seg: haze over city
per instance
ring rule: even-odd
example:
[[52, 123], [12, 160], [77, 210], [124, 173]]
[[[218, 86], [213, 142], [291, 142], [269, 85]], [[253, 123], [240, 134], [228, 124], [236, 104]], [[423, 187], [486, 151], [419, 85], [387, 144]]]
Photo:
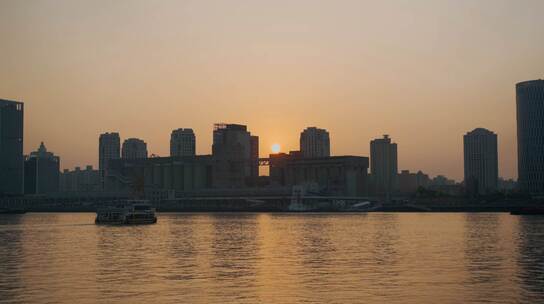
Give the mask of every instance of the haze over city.
[[137, 137], [146, 140], [150, 154], [168, 155], [170, 131], [177, 128], [187, 127], [195, 129], [197, 154], [210, 154], [213, 122], [243, 123], [260, 138], [260, 155], [266, 157], [278, 143], [282, 151], [297, 150], [300, 131], [309, 126], [325, 127], [331, 134], [331, 154], [369, 155], [369, 141], [388, 133], [399, 146], [399, 169], [421, 170], [432, 175], [443, 174], [461, 181], [463, 173], [463, 134], [477, 127], [487, 128], [498, 134], [499, 175], [508, 178], [517, 177], [515, 85], [519, 81], [542, 78], [544, 68], [543, 1], [533, 1], [244, 1], [92, 1], [2, 1], [0, 5], [0, 37], [2, 41], [0, 87], [1, 97], [25, 102], [25, 155], [36, 149], [43, 140], [49, 149], [62, 157], [61, 168], [98, 163], [98, 134], [108, 131], [120, 132], [122, 138]]

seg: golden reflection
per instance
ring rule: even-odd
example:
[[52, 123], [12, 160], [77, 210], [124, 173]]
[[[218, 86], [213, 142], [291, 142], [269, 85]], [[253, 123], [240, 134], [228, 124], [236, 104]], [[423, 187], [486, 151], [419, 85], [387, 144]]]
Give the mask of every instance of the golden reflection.
[[517, 302], [538, 303], [544, 300], [543, 283], [542, 234], [544, 223], [542, 218], [513, 217], [507, 214], [407, 213], [336, 214], [248, 213], [160, 213], [157, 225], [127, 227], [97, 226], [93, 224], [93, 214], [25, 214], [19, 220], [0, 218], [0, 295], [17, 303], [124, 303], [129, 302], [154, 303], [298, 303], [302, 302], [341, 303], [404, 303]]

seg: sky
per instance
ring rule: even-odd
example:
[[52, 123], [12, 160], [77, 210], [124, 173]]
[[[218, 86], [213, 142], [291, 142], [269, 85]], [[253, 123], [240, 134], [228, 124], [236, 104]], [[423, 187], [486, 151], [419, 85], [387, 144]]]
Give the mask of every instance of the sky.
[[399, 169], [425, 172], [432, 176], [442, 174], [461, 181], [463, 173], [463, 134], [477, 127], [488, 128], [499, 135], [499, 175], [509, 178], [517, 178], [517, 162], [515, 106], [515, 84], [520, 81], [544, 78], [544, 0], [418, 0], [348, 1], [290, 0], [156, 1], [0, 0], [0, 98], [17, 100], [25, 102], [24, 152], [32, 152], [43, 140], [49, 150], [60, 156], [62, 169], [98, 163], [98, 134], [109, 131], [119, 132], [122, 139], [137, 137], [148, 142], [148, 152], [162, 156], [169, 155], [169, 137], [172, 129], [189, 127], [195, 129], [198, 155], [211, 153], [213, 123], [221, 122], [247, 124], [251, 133], [260, 136], [260, 156], [267, 157], [273, 144], [279, 144], [282, 151], [298, 150], [300, 132], [307, 126], [326, 128], [331, 135], [331, 154], [369, 156], [369, 141], [388, 133], [399, 146]]

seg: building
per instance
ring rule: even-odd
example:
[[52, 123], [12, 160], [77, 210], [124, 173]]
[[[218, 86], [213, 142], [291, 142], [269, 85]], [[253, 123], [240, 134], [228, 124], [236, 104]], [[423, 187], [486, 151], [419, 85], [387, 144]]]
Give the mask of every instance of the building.
[[403, 194], [412, 194], [416, 192], [420, 187], [424, 187], [424, 188], [429, 186], [431, 181], [428, 175], [423, 173], [421, 170], [416, 173], [412, 173], [408, 170], [402, 170], [400, 174], [399, 174], [397, 178], [398, 184], [398, 191]]
[[259, 137], [257, 136], [253, 136], [253, 134], [250, 138], [250, 176], [252, 180], [254, 183], [259, 176]]
[[485, 194], [497, 191], [498, 172], [497, 135], [489, 130], [481, 128], [478, 128], [464, 135], [464, 179], [467, 192], [471, 194]]
[[42, 142], [37, 150], [25, 158], [24, 167], [24, 194], [46, 194], [59, 192], [60, 171], [60, 158], [47, 150], [43, 142]]
[[350, 156], [340, 156], [317, 158], [313, 158], [301, 157], [300, 154], [294, 153], [287, 154], [283, 153], [279, 153], [270, 155], [269, 163], [270, 167], [270, 179], [273, 184], [281, 186], [297, 186], [302, 185], [310, 188], [314, 188], [317, 195], [356, 196], [362, 196], [367, 194], [366, 185], [366, 181], [368, 170], [368, 158], [364, 157]]
[[252, 184], [252, 177], [255, 173], [255, 166], [258, 166], [258, 137], [252, 138], [251, 133], [247, 131], [246, 125], [232, 124], [214, 124], [212, 152], [213, 162], [213, 183], [215, 188], [238, 188], [247, 186]]
[[178, 192], [183, 194], [212, 188], [213, 184], [212, 156], [208, 155], [203, 156], [183, 157], [159, 157], [144, 159], [127, 159], [111, 160], [106, 179], [106, 190], [110, 192], [125, 193], [152, 198], [156, 198], [155, 193], [174, 193]]
[[147, 144], [143, 140], [136, 138], [129, 138], [124, 141], [122, 147], [122, 159], [140, 159], [148, 157]]
[[6, 195], [22, 195], [24, 191], [23, 181], [24, 177], [23, 137], [24, 115], [24, 104], [20, 102], [0, 99], [0, 197]]
[[102, 184], [108, 168], [108, 164], [110, 160], [119, 159], [120, 157], [120, 140], [119, 133], [113, 132], [115, 133], [105, 133], [100, 135], [99, 140], [99, 168]]
[[94, 169], [90, 164], [83, 170], [79, 167], [75, 167], [75, 169], [70, 171], [71, 170], [65, 169], [60, 175], [60, 192], [84, 193], [95, 192], [101, 191], [102, 189], [99, 171]]
[[330, 157], [330, 144], [329, 133], [325, 129], [321, 129], [314, 127], [309, 127], [301, 132], [300, 137], [300, 151], [304, 157], [313, 158]]
[[517, 119], [518, 161], [518, 185], [521, 191], [537, 194], [544, 194], [544, 91], [544, 80], [534, 80], [517, 83], [516, 87]]
[[456, 184], [455, 180], [447, 178], [446, 176], [440, 175], [435, 176], [430, 182], [430, 185], [439, 186], [443, 186], [454, 185]]
[[373, 190], [374, 194], [390, 196], [395, 191], [397, 182], [396, 180], [398, 172], [397, 145], [396, 143], [392, 143], [388, 135], [384, 135], [382, 139], [375, 139], [370, 142], [371, 163], [370, 168], [372, 178]]
[[196, 152], [195, 145], [195, 135], [192, 129], [188, 128], [181, 128], [172, 131], [170, 141], [170, 156], [172, 157], [195, 156]]

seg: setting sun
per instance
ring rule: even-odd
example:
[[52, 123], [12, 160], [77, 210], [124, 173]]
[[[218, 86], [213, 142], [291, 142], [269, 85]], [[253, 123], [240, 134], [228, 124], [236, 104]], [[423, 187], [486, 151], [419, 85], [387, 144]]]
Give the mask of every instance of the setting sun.
[[272, 152], [275, 153], [279, 153], [281, 149], [280, 145], [278, 144], [273, 144], [271, 147]]

